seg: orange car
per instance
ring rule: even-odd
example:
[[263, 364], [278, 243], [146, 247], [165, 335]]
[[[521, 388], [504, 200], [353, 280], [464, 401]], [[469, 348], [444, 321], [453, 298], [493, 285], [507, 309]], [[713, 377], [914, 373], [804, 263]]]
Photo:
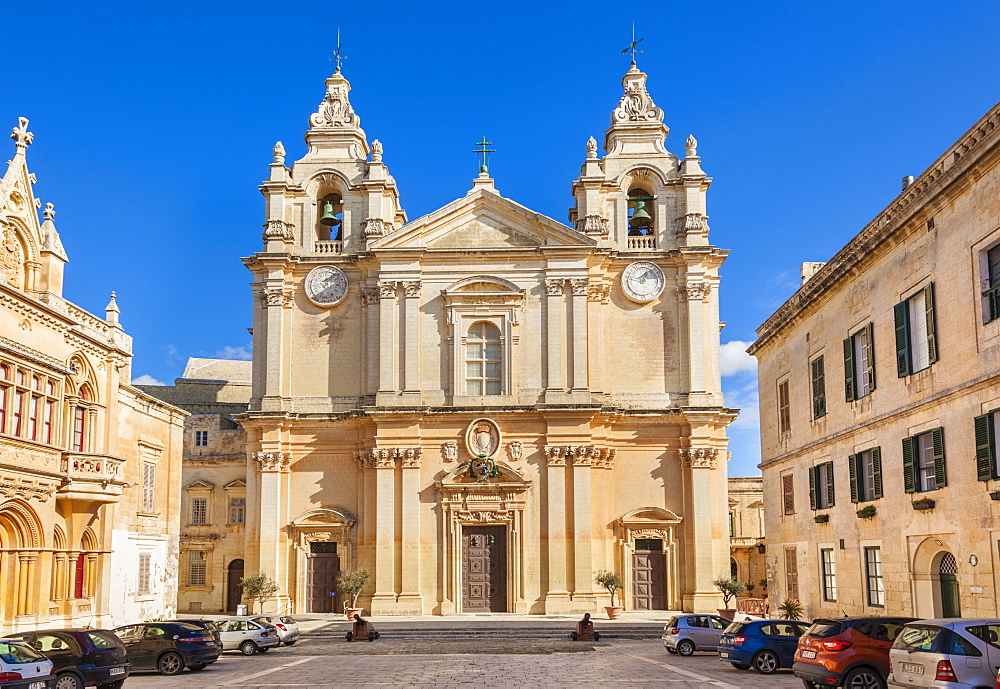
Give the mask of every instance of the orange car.
[[853, 689], [884, 689], [889, 671], [889, 651], [895, 639], [905, 624], [915, 619], [907, 617], [845, 617], [845, 618], [818, 618], [799, 639], [792, 668], [794, 675], [802, 679], [805, 686], [822, 687], [847, 687]]

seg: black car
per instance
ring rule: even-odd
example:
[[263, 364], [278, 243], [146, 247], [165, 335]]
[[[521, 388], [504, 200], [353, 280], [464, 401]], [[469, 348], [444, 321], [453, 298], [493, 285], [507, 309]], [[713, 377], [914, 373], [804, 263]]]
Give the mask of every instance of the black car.
[[223, 647], [223, 643], [221, 637], [219, 625], [213, 621], [198, 619], [179, 619], [175, 620], [169, 620], [169, 622], [174, 622], [188, 624], [200, 627], [209, 631], [212, 633], [217, 645], [221, 651]]
[[21, 639], [53, 663], [53, 671], [57, 678], [54, 686], [58, 689], [82, 689], [86, 686], [96, 686], [102, 689], [117, 689], [122, 686], [131, 669], [124, 644], [114, 634], [106, 630], [78, 628], [34, 631], [12, 634], [8, 637]]
[[114, 630], [126, 647], [133, 671], [154, 670], [166, 675], [180, 674], [186, 666], [193, 671], [199, 671], [218, 659], [220, 651], [211, 632], [200, 627], [180, 622], [154, 622], [123, 626]]

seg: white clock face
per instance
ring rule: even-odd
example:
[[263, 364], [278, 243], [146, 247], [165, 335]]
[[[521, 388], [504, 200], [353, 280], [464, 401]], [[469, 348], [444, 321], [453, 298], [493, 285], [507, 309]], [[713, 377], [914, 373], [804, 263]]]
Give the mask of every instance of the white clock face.
[[622, 273], [622, 288], [626, 296], [631, 300], [642, 303], [653, 301], [661, 295], [665, 286], [665, 280], [663, 272], [660, 267], [650, 261], [639, 261], [629, 265]]
[[325, 265], [314, 268], [305, 279], [305, 292], [310, 301], [319, 306], [328, 307], [339, 303], [346, 295], [348, 287], [348, 281], [343, 271], [335, 266]]

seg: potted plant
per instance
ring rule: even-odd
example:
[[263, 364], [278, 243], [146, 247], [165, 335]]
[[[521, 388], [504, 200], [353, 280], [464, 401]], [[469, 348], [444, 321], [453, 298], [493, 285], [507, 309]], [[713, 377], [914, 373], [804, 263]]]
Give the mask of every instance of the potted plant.
[[723, 597], [724, 609], [718, 609], [719, 615], [731, 620], [735, 617], [736, 610], [730, 607], [730, 601], [734, 598], [743, 594], [746, 590], [746, 585], [734, 579], [724, 576], [718, 578], [713, 581], [713, 585], [720, 591]]
[[872, 519], [876, 514], [876, 509], [874, 505], [868, 505], [856, 511], [856, 513], [858, 518], [863, 519]]
[[800, 620], [804, 612], [804, 609], [801, 603], [797, 600], [786, 599], [778, 607], [781, 618], [794, 621]]
[[272, 597], [279, 589], [278, 584], [271, 579], [264, 572], [260, 572], [256, 575], [241, 578], [239, 585], [251, 608], [254, 601], [258, 602], [261, 607], [260, 612], [263, 612], [262, 607], [264, 602]]
[[912, 508], [919, 511], [924, 510], [929, 510], [934, 509], [935, 505], [935, 500], [925, 497], [914, 501], [911, 504]]
[[766, 600], [768, 596], [767, 589], [768, 582], [766, 578], [762, 578], [758, 582], [763, 590], [762, 591], [761, 598]]
[[756, 587], [756, 585], [752, 582], [747, 582], [745, 585], [745, 591], [747, 596], [753, 597], [753, 593]]
[[336, 592], [343, 597], [343, 604], [347, 620], [354, 620], [354, 615], [363, 613], [363, 608], [357, 607], [357, 600], [361, 592], [370, 579], [370, 573], [367, 569], [363, 568], [358, 570], [342, 574], [337, 579], [335, 585]]
[[595, 582], [609, 592], [611, 605], [605, 608], [607, 612], [609, 619], [619, 619], [623, 611], [623, 607], [615, 605], [615, 597], [618, 590], [623, 588], [624, 584], [621, 576], [616, 572], [605, 570], [599, 570], [595, 576]]

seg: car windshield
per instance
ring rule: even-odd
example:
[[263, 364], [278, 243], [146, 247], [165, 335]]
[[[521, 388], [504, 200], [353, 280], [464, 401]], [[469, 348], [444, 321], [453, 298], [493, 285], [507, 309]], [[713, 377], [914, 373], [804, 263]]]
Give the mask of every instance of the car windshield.
[[738, 634], [742, 632], [748, 625], [744, 623], [740, 623], [734, 622], [728, 626], [725, 630], [725, 634]]
[[109, 632], [98, 630], [84, 632], [84, 634], [95, 649], [112, 649], [118, 646], [119, 640]]
[[7, 641], [0, 641], [0, 660], [10, 664], [18, 664], [34, 662], [45, 660], [44, 656], [40, 654], [28, 646], [18, 643], [14, 643]]
[[897, 637], [893, 645], [893, 649], [901, 649], [910, 651], [943, 652], [943, 636], [946, 630], [942, 627], [930, 626], [906, 626]]
[[283, 616], [279, 618], [282, 623], [287, 624], [295, 624], [295, 620], [292, 618], [287, 616]]
[[808, 638], [826, 638], [837, 635], [843, 631], [843, 625], [839, 622], [831, 620], [816, 620], [804, 635]]

